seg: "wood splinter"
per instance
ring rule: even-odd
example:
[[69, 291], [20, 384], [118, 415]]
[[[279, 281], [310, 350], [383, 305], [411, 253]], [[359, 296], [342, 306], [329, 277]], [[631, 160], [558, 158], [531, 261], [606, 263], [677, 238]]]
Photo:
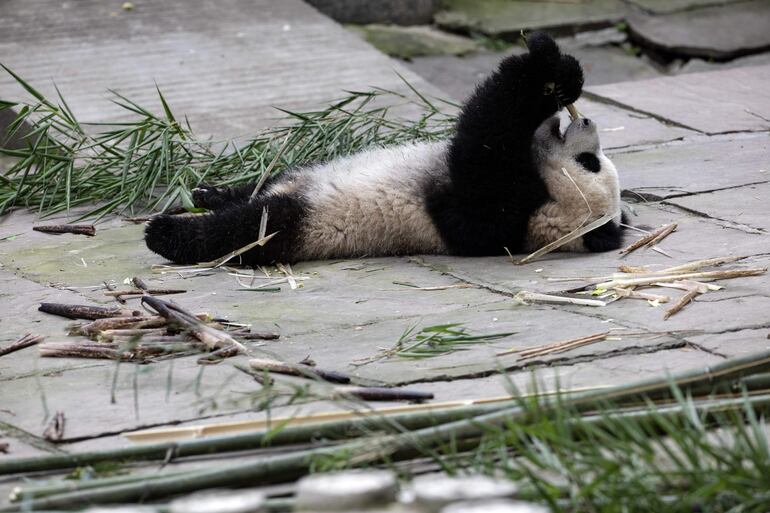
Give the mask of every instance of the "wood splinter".
[[90, 236], [94, 236], [96, 232], [94, 225], [73, 225], [65, 224], [63, 225], [52, 225], [34, 226], [33, 231], [52, 234], [62, 234], [66, 233], [79, 234]]

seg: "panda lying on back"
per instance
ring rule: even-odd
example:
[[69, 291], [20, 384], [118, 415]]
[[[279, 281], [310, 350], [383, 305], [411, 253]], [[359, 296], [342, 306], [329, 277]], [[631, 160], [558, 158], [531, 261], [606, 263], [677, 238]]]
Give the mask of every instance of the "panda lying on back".
[[528, 39], [529, 54], [506, 57], [464, 105], [452, 140], [372, 149], [338, 160], [287, 171], [267, 181], [256, 198], [249, 200], [254, 184], [231, 188], [201, 187], [193, 191], [194, 203], [213, 212], [196, 216], [159, 215], [150, 221], [145, 232], [146, 245], [153, 251], [176, 263], [195, 263], [213, 260], [257, 240], [263, 207], [268, 209], [267, 233], [278, 232], [264, 247], [257, 247], [241, 255], [243, 264], [251, 265], [319, 259], [414, 254], [495, 255], [535, 250], [581, 226], [589, 212], [585, 200], [591, 204], [592, 221], [610, 212], [618, 215], [610, 222], [561, 248], [574, 251], [605, 251], [621, 247], [619, 184], [616, 169], [601, 149], [595, 124], [584, 117], [575, 119], [562, 135], [557, 110], [572, 103], [581, 95], [583, 80], [582, 68], [572, 56], [562, 55], [556, 43], [546, 34], [532, 34]]

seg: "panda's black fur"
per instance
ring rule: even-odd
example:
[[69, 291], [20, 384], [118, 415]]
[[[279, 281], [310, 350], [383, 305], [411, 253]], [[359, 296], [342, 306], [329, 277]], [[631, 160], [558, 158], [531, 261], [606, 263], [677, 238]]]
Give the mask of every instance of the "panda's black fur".
[[[564, 106], [573, 103], [582, 93], [583, 73], [578, 61], [562, 53], [551, 37], [538, 32], [527, 39], [529, 54], [504, 58], [497, 70], [481, 84], [462, 108], [453, 138], [448, 142], [379, 150], [383, 158], [373, 155], [371, 163], [396, 161], [389, 177], [380, 170], [367, 175], [367, 158], [342, 160], [338, 167], [361, 175], [361, 198], [356, 198], [358, 182], [336, 170], [335, 162], [322, 164], [315, 169], [290, 170], [268, 181], [257, 198], [250, 200], [254, 183], [232, 188], [200, 187], [193, 192], [194, 203], [213, 212], [195, 216], [154, 216], [144, 234], [148, 248], [177, 263], [193, 263], [213, 260], [257, 240], [262, 211], [268, 211], [267, 233], [278, 232], [264, 247], [257, 247], [241, 255], [242, 263], [253, 265], [317, 258], [369, 256], [415, 253], [446, 253], [456, 255], [494, 255], [529, 250], [536, 239], [551, 240], [575, 227], [559, 226], [563, 219], [579, 217], [579, 212], [559, 217], [543, 208], [554, 201], [553, 184], [545, 180], [541, 155], [549, 156], [549, 144], [559, 145], [566, 138], [559, 133], [558, 121], [548, 120]], [[567, 134], [591, 128], [596, 144], [590, 149], [564, 158], [590, 181], [592, 173], [600, 174], [604, 162], [611, 164], [601, 152], [595, 127], [586, 120], [569, 126]], [[623, 240], [618, 218], [583, 236], [580, 250], [601, 251], [619, 248]], [[611, 190], [607, 202], [620, 205], [618, 190]], [[534, 233], [534, 226], [548, 226], [548, 234]], [[383, 219], [372, 222], [361, 217], [380, 215]]]

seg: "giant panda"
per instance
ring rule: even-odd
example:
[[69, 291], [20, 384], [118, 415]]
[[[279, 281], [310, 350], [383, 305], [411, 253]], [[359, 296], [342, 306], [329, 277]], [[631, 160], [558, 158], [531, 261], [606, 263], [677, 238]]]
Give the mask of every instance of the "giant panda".
[[480, 84], [462, 108], [451, 140], [374, 148], [348, 157], [289, 170], [267, 181], [256, 198], [250, 199], [254, 183], [232, 188], [201, 186], [193, 191], [193, 203], [212, 212], [193, 216], [158, 215], [149, 221], [144, 234], [148, 248], [173, 262], [184, 264], [211, 261], [257, 240], [263, 208], [268, 212], [267, 233], [278, 232], [268, 243], [241, 254], [241, 264], [250, 265], [337, 258], [414, 254], [497, 255], [534, 250], [567, 234], [585, 222], [615, 213], [613, 220], [560, 248], [573, 251], [604, 251], [619, 248], [623, 239], [617, 169], [602, 151], [595, 122], [578, 116], [561, 132], [558, 111], [574, 102], [582, 93], [583, 73], [577, 59], [563, 54], [550, 36], [537, 32], [527, 38], [528, 54], [506, 57], [495, 72]]

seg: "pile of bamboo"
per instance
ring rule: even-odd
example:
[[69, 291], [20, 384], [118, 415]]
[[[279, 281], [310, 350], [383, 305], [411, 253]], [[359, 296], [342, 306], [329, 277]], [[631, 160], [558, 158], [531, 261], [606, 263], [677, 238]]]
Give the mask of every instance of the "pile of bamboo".
[[[270, 483], [293, 481], [309, 472], [318, 458], [345, 458], [349, 466], [360, 467], [385, 462], [408, 461], [447, 445], [467, 450], [477, 447], [491, 430], [513, 425], [524, 426], [562, 415], [568, 410], [584, 423], [600, 426], [620, 418], [641, 419], [657, 422], [696, 415], [705, 423], [727, 412], [746, 413], [750, 418], [770, 412], [770, 350], [749, 356], [731, 359], [709, 367], [625, 385], [560, 394], [540, 399], [536, 410], [525, 400], [514, 398], [502, 401], [476, 403], [393, 413], [370, 411], [348, 418], [317, 422], [306, 419], [301, 423], [226, 436], [148, 444], [110, 450], [0, 460], [0, 475], [69, 469], [104, 462], [169, 461], [199, 455], [226, 455], [233, 452], [264, 447], [280, 447], [281, 451], [255, 455], [245, 461], [193, 470], [166, 470], [146, 475], [128, 475], [46, 486], [25, 485], [13, 491], [11, 506], [0, 508], [0, 512], [70, 509], [86, 505], [158, 500], [203, 489], [249, 487]], [[581, 436], [577, 427], [574, 436]]]

